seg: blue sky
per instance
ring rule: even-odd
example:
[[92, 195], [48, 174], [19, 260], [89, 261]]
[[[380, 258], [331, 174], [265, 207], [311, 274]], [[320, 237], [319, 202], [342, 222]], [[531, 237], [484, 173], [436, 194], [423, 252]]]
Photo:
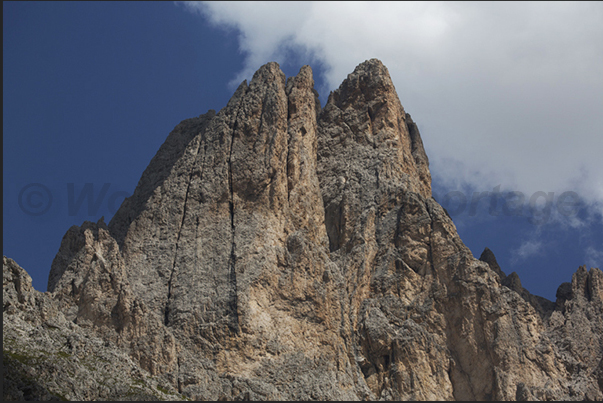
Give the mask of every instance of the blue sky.
[[[432, 166], [434, 195], [451, 213], [462, 239], [478, 258], [484, 247], [492, 249], [505, 273], [517, 272], [528, 291], [554, 300], [558, 284], [568, 280], [580, 264], [603, 267], [603, 171], [600, 167], [603, 99], [603, 50], [599, 38], [603, 37], [603, 7], [597, 4], [494, 5], [442, 4], [295, 3], [243, 4], [232, 2], [205, 5], [161, 2], [3, 2], [3, 254], [14, 259], [31, 274], [36, 290], [45, 290], [49, 268], [68, 227], [104, 217], [107, 223], [125, 196], [132, 193], [144, 169], [167, 136], [181, 120], [224, 107], [238, 83], [267, 61], [278, 61], [287, 76], [295, 75], [303, 64], [311, 64], [323, 106], [328, 95], [361, 61], [377, 56], [388, 66], [404, 107], [418, 124]], [[505, 215], [502, 204], [511, 191], [524, 194], [523, 208]], [[497, 208], [490, 213], [491, 194], [481, 199], [473, 213], [470, 206], [474, 192], [494, 192], [499, 189]], [[568, 191], [576, 206], [560, 210], [559, 197]], [[467, 206], [461, 210], [459, 195], [466, 197]]]

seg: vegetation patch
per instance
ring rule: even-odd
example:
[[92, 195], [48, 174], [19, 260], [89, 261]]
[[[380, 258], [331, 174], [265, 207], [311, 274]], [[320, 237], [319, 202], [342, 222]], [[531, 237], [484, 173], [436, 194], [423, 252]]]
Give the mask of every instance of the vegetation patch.
[[26, 354], [9, 351], [3, 350], [4, 354], [13, 359], [23, 364], [27, 365], [35, 362], [36, 357], [29, 355]]
[[70, 358], [71, 356], [71, 354], [61, 351], [60, 351], [56, 353], [56, 355], [62, 358]]
[[141, 379], [136, 379], [132, 382], [137, 385], [146, 386], [146, 383]]

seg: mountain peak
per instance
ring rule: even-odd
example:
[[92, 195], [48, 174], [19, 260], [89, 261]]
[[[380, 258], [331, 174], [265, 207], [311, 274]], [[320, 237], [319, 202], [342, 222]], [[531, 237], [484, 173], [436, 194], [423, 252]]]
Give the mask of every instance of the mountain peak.
[[[107, 227], [102, 220], [68, 229], [49, 275], [49, 294], [32, 290], [26, 273], [10, 260], [4, 259], [4, 329], [9, 397], [18, 397], [22, 374], [38, 374], [35, 391], [49, 387], [33, 397], [62, 396], [71, 399], [104, 399], [122, 395], [151, 400], [153, 388], [161, 392], [161, 398], [188, 398], [198, 400], [424, 400], [603, 399], [601, 387], [602, 272], [579, 270], [570, 284], [563, 286], [556, 304], [525, 292], [515, 274], [506, 277], [488, 248], [478, 261], [462, 242], [450, 217], [432, 197], [429, 164], [417, 125], [402, 106], [386, 67], [376, 58], [361, 63], [332, 94], [322, 110], [318, 101], [311, 68], [304, 65], [296, 76], [287, 79], [277, 63], [267, 63], [238, 88], [225, 108], [178, 123], [147, 167], [131, 197], [125, 200]], [[103, 356], [102, 372], [91, 371], [87, 356]], [[113, 389], [95, 387], [110, 378]]]
[[386, 66], [379, 59], [375, 58], [371, 58], [363, 62], [356, 66], [352, 74], [364, 75], [390, 77], [389, 72]]

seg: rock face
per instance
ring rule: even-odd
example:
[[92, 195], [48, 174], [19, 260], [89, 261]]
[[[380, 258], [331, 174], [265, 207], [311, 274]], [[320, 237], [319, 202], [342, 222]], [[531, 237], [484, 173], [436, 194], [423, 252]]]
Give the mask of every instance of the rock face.
[[[418, 128], [401, 105], [386, 67], [374, 58], [359, 65], [330, 96], [321, 110], [310, 67], [304, 66], [296, 77], [287, 79], [275, 62], [259, 68], [250, 83], [243, 82], [224, 109], [184, 121], [174, 129], [144, 172], [133, 195], [125, 201], [108, 225], [101, 221], [70, 228], [51, 267], [47, 294], [34, 291], [26, 273], [9, 259], [4, 259], [4, 356], [11, 364], [5, 377], [5, 398], [33, 397], [106, 398], [129, 394], [138, 399], [177, 398], [270, 400], [274, 399], [497, 400], [603, 400], [603, 272], [581, 267], [569, 282], [560, 286], [555, 303], [525, 291], [515, 272], [507, 277], [488, 248], [478, 261], [461, 241], [451, 218], [431, 196], [431, 177]], [[59, 347], [76, 338], [88, 340], [69, 363], [39, 365], [18, 358], [45, 339], [50, 353], [65, 359], [76, 352]], [[83, 361], [93, 353], [112, 364], [81, 381], [72, 381], [69, 391], [47, 379], [83, 370]], [[113, 379], [107, 389], [91, 386], [90, 380]], [[24, 380], [34, 377], [45, 382], [24, 389]]]
[[[60, 300], [52, 294], [39, 292], [33, 289], [30, 276], [11, 259], [3, 257], [3, 401], [22, 400], [181, 400], [185, 398], [168, 382], [163, 382], [140, 368], [139, 362], [133, 356], [97, 331], [98, 326], [84, 320], [75, 322], [71, 318], [72, 313], [64, 311]], [[109, 302], [102, 301], [99, 305], [106, 306]]]

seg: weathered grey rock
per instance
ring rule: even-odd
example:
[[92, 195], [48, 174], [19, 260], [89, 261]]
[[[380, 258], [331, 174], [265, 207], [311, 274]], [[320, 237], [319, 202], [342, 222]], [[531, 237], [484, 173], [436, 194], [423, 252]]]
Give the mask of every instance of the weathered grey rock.
[[3, 257], [3, 400], [182, 400], [185, 396], [179, 395], [169, 382], [157, 378], [141, 368], [127, 353], [101, 334], [88, 322], [77, 324], [66, 318], [61, 309], [60, 304], [51, 293], [42, 293], [32, 289], [30, 276], [12, 260]]
[[546, 320], [555, 308], [555, 303], [544, 298], [532, 294], [522, 286], [520, 279], [516, 272], [513, 272], [508, 276], [504, 273], [498, 264], [492, 251], [486, 247], [480, 256], [479, 260], [487, 263], [491, 269], [499, 275], [502, 285], [507, 287], [519, 294], [524, 300], [532, 305], [543, 319]]
[[[250, 82], [243, 82], [224, 109], [184, 121], [174, 129], [144, 172], [132, 196], [126, 199], [107, 227], [102, 220], [70, 228], [52, 265], [47, 294], [34, 291], [26, 274], [8, 259], [4, 264], [5, 346], [10, 338], [7, 360], [47, 339], [62, 345], [68, 340], [108, 360], [102, 376], [118, 386], [105, 389], [82, 378], [71, 383], [69, 398], [114, 398], [137, 379], [145, 384], [132, 396], [143, 399], [176, 397], [178, 393], [197, 400], [275, 399], [502, 400], [603, 399], [603, 272], [580, 268], [571, 281], [559, 287], [556, 304], [527, 292], [514, 272], [507, 277], [488, 248], [478, 260], [462, 242], [450, 217], [432, 197], [429, 164], [417, 126], [401, 105], [386, 67], [374, 58], [359, 65], [320, 109], [310, 67], [304, 66], [296, 77], [287, 79], [275, 62], [259, 68]], [[41, 383], [29, 387], [29, 397], [48, 398], [67, 395], [50, 383], [53, 372], [28, 362], [12, 362], [8, 397], [26, 397], [19, 380], [39, 371]], [[87, 362], [79, 356], [63, 367], [75, 372]], [[165, 388], [173, 394], [152, 395], [147, 386]], [[60, 331], [52, 333], [42, 326], [49, 321]], [[37, 332], [19, 330], [38, 325]], [[63, 351], [57, 346], [44, 351]]]
[[554, 341], [557, 348], [560, 360], [566, 368], [571, 377], [567, 393], [571, 399], [603, 400], [602, 363], [603, 307], [603, 272], [597, 268], [593, 268], [588, 271], [585, 266], [581, 266], [573, 275], [571, 285], [572, 290], [570, 298], [557, 300], [557, 309], [552, 313], [548, 323], [547, 334], [550, 339]]

